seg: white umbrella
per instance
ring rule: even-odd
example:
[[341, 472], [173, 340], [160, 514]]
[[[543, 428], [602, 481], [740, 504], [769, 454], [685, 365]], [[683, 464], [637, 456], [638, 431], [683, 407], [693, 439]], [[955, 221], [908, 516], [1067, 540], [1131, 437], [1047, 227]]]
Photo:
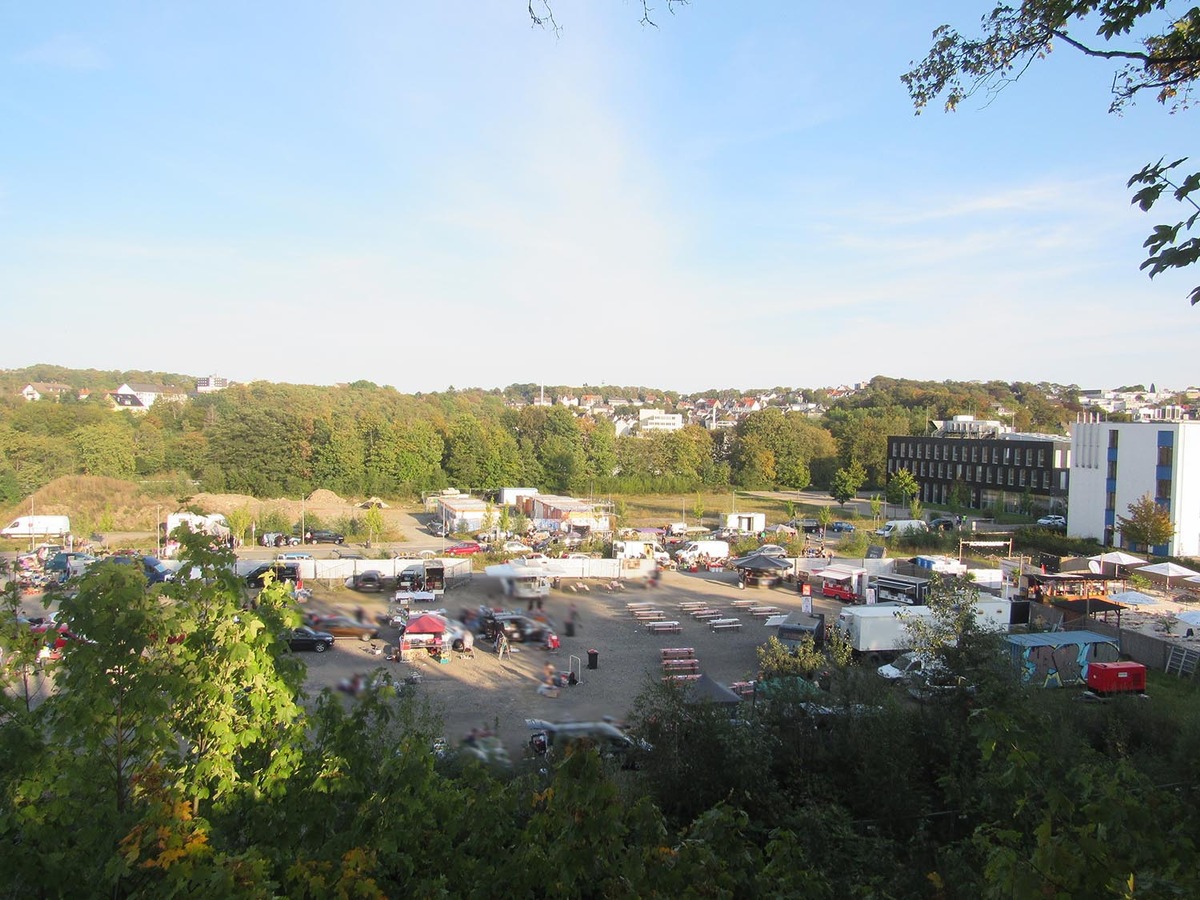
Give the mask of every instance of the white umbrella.
[[1165, 562], [1157, 564], [1139, 567], [1136, 571], [1140, 574], [1144, 573], [1157, 575], [1165, 577], [1167, 581], [1167, 585], [1169, 588], [1171, 578], [1179, 578], [1200, 575], [1200, 573], [1171, 562]]
[[1096, 556], [1088, 557], [1091, 561], [1123, 566], [1138, 566], [1143, 564], [1145, 560], [1141, 558], [1119, 550], [1107, 552]]
[[1140, 605], [1149, 604], [1157, 602], [1155, 598], [1135, 590], [1128, 590], [1108, 596], [1108, 600], [1128, 605]]
[[1179, 621], [1188, 625], [1195, 626], [1200, 626], [1200, 611], [1186, 611], [1176, 614], [1175, 618]]

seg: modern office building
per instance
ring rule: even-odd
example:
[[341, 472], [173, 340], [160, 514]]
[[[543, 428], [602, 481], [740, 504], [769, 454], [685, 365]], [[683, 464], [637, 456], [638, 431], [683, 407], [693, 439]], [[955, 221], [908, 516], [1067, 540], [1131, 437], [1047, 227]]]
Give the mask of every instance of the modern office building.
[[1169, 544], [1147, 548], [1158, 555], [1200, 556], [1200, 422], [1168, 422], [1122, 423], [1076, 423], [1072, 428], [1072, 456], [1069, 496], [1068, 533], [1073, 536], [1098, 538], [1107, 546], [1127, 545], [1120, 538], [1118, 516], [1129, 516], [1129, 505], [1148, 495], [1168, 511], [1176, 530]]
[[960, 486], [960, 502], [971, 508], [988, 508], [998, 503], [1010, 508], [1018, 507], [1023, 496], [1030, 495], [1038, 511], [1061, 512], [1067, 500], [1071, 453], [1070, 437], [1016, 432], [996, 420], [976, 420], [972, 416], [957, 416], [950, 420], [934, 422], [935, 433], [924, 436], [893, 436], [888, 438], [888, 473], [903, 469], [910, 471], [920, 488], [919, 498], [924, 504], [951, 505], [956, 484]]

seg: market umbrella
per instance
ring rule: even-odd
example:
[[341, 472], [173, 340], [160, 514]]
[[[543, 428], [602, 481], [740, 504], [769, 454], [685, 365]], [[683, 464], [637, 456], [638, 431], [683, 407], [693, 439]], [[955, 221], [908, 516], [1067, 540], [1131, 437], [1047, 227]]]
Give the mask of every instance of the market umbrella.
[[773, 533], [794, 535], [797, 534], [797, 530], [793, 527], [781, 523], [781, 524], [772, 525], [765, 529], [768, 532]]
[[1072, 557], [1061, 562], [1059, 569], [1061, 573], [1078, 573], [1082, 572], [1099, 573], [1100, 566], [1094, 563], [1093, 559], [1080, 557]]
[[1155, 598], [1135, 590], [1129, 590], [1110, 595], [1107, 599], [1120, 603], [1128, 605], [1143, 605], [1157, 602]]
[[760, 572], [789, 569], [793, 566], [788, 560], [761, 554], [753, 554], [749, 556], [733, 560], [732, 567], [737, 569]]
[[1200, 611], [1184, 611], [1176, 614], [1175, 618], [1180, 622], [1184, 623], [1191, 626], [1200, 626]]
[[1117, 550], [1090, 557], [1089, 559], [1096, 562], [1122, 566], [1138, 566], [1143, 564], [1146, 560], [1125, 552]]
[[1180, 578], [1200, 575], [1200, 573], [1171, 562], [1165, 562], [1157, 564], [1140, 567], [1136, 570], [1138, 574], [1155, 574], [1166, 578], [1167, 587], [1169, 587], [1171, 578]]
[[425, 614], [409, 620], [405, 635], [411, 636], [420, 635], [428, 635], [441, 636], [446, 632], [447, 628], [446, 620], [440, 616], [433, 614]]

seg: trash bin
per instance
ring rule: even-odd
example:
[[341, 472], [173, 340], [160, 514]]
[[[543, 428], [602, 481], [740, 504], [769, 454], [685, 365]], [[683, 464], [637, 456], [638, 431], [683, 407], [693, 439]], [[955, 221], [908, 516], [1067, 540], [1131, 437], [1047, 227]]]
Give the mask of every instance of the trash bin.
[[568, 620], [565, 624], [565, 635], [568, 637], [575, 637], [575, 622]]
[[590, 649], [587, 651], [588, 661], [588, 669], [594, 670], [598, 669], [598, 650], [594, 649]]

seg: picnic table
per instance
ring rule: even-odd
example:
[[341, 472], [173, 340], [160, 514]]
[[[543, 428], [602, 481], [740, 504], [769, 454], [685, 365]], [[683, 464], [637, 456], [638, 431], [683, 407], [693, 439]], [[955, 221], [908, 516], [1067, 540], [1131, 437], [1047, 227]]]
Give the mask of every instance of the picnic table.
[[751, 599], [738, 599], [731, 602], [731, 606], [736, 609], [748, 609], [757, 605], [759, 601]]
[[661, 610], [651, 609], [639, 610], [634, 613], [635, 618], [642, 623], [652, 621], [664, 620], [666, 618], [665, 613]]
[[682, 611], [690, 612], [699, 609], [706, 608], [708, 604], [704, 601], [686, 601], [678, 603], [678, 607]]
[[738, 618], [718, 618], [709, 621], [710, 628], [713, 632], [739, 630], [741, 629], [742, 624]]
[[704, 608], [691, 612], [691, 616], [695, 619], [704, 621], [709, 619], [722, 617], [724, 614], [721, 610], [710, 608]]
[[766, 617], [763, 624], [767, 627], [774, 627], [783, 623], [789, 616], [785, 613], [779, 613]]
[[697, 659], [678, 659], [674, 660], [662, 660], [662, 668], [664, 672], [698, 672], [700, 668], [700, 661]]
[[751, 615], [757, 617], [767, 617], [780, 614], [783, 611], [779, 608], [774, 606], [761, 606], [757, 607], [750, 607], [747, 611]]
[[676, 674], [663, 675], [663, 682], [671, 682], [694, 681], [699, 680], [702, 676], [698, 673]]
[[664, 648], [660, 650], [662, 660], [675, 659], [689, 659], [694, 658], [695, 653], [694, 648], [689, 647], [687, 648]]
[[678, 621], [660, 620], [652, 620], [643, 622], [648, 633], [654, 634], [669, 633], [676, 634], [681, 633], [681, 626]]
[[437, 595], [429, 591], [419, 591], [401, 590], [395, 592], [391, 602], [406, 606], [412, 602], [433, 602], [437, 599]]
[[627, 611], [635, 613], [640, 610], [652, 609], [655, 604], [651, 602], [646, 602], [627, 602], [626, 605]]

